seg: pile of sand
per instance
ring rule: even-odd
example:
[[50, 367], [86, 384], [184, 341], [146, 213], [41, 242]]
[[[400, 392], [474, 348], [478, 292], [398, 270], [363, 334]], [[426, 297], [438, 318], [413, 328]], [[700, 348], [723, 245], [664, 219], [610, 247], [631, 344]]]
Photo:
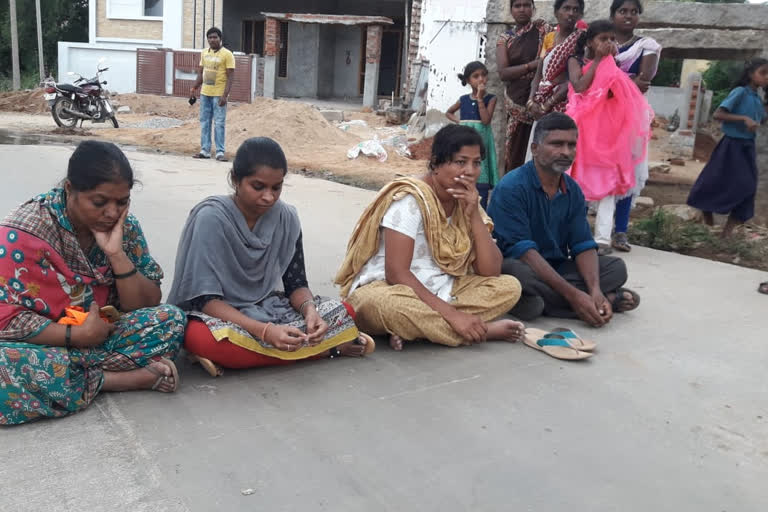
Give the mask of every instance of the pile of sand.
[[44, 114], [49, 112], [47, 103], [43, 97], [44, 93], [43, 89], [39, 88], [34, 90], [3, 92], [0, 93], [0, 111], [13, 112], [18, 112], [30, 114]]
[[[227, 118], [227, 153], [231, 159], [242, 142], [251, 137], [264, 136], [272, 138], [281, 144], [287, 156], [290, 168], [317, 171], [328, 171], [340, 176], [356, 176], [356, 181], [373, 185], [385, 183], [397, 174], [420, 174], [425, 168], [424, 162], [414, 161], [399, 156], [392, 150], [387, 161], [383, 163], [363, 156], [351, 161], [346, 156], [347, 151], [362, 140], [358, 137], [344, 132], [330, 123], [313, 107], [304, 103], [258, 98], [251, 104], [243, 104], [229, 111]], [[180, 127], [161, 130], [121, 129], [104, 131], [103, 136], [115, 141], [194, 155], [199, 149], [200, 126], [194, 120]]]
[[196, 118], [199, 116], [199, 110], [197, 105], [189, 106], [188, 99], [176, 97], [129, 93], [125, 94], [111, 95], [110, 97], [116, 108], [119, 106], [129, 106], [132, 114], [144, 114], [161, 116], [184, 120]]

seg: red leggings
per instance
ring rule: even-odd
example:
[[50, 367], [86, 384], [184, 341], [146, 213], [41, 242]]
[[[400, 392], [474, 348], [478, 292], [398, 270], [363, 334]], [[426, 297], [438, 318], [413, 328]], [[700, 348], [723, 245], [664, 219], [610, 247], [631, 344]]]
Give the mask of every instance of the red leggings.
[[196, 319], [190, 319], [187, 325], [184, 342], [184, 348], [191, 353], [207, 359], [225, 368], [240, 369], [268, 366], [287, 365], [295, 363], [297, 361], [284, 360], [260, 354], [246, 349], [232, 343], [226, 339], [220, 341], [216, 340], [204, 322]]

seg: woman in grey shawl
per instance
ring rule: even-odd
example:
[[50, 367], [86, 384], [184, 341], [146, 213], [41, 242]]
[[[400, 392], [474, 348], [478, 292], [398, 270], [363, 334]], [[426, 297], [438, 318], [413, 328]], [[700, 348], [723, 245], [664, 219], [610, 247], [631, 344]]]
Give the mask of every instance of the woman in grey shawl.
[[[213, 376], [221, 375], [221, 368], [244, 368], [273, 365], [309, 358], [365, 355], [376, 349], [373, 340], [356, 329], [352, 308], [338, 300], [313, 296], [308, 286], [305, 271], [301, 227], [295, 208], [279, 200], [288, 163], [280, 146], [271, 139], [259, 137], [246, 140], [237, 151], [230, 179], [235, 191], [233, 195], [208, 197], [192, 210], [182, 233], [177, 254], [174, 280], [168, 301], [187, 311], [190, 319], [185, 338], [185, 348]], [[282, 279], [283, 292], [276, 291]]]

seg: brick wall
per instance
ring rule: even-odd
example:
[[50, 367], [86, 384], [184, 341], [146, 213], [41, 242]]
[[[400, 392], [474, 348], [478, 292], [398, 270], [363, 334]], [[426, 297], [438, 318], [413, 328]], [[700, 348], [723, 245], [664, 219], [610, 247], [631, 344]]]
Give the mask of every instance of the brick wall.
[[159, 40], [163, 39], [163, 21], [144, 20], [107, 19], [107, 0], [98, 0], [96, 10], [97, 12], [96, 37], [104, 37], [134, 39]]
[[381, 54], [382, 26], [380, 25], [372, 25], [367, 27], [366, 56], [366, 63], [376, 63], [380, 61]]
[[277, 56], [280, 45], [280, 30], [279, 21], [274, 18], [267, 18], [265, 22], [265, 37], [264, 52], [265, 56]]
[[411, 12], [411, 16], [409, 32], [408, 49], [408, 64], [406, 67], [406, 77], [404, 81], [407, 88], [406, 93], [407, 98], [413, 98], [417, 84], [418, 76], [416, 76], [415, 69], [417, 62], [421, 29], [422, 0], [413, 0]]
[[192, 48], [194, 35], [193, 26], [193, 22], [194, 6], [195, 0], [183, 0], [183, 15], [182, 38], [182, 46], [185, 48]]
[[[183, 0], [183, 25], [182, 30], [183, 44], [184, 48], [203, 48], [207, 47], [207, 43], [205, 39], [205, 32], [214, 25], [222, 30], [223, 8], [224, 0], [216, 1], [214, 6], [212, 0]], [[225, 33], [224, 37], [226, 45], [227, 37]], [[205, 12], [202, 10], [205, 2]], [[203, 19], [205, 19], [205, 26], [203, 26]], [[215, 13], [212, 11], [215, 6]]]

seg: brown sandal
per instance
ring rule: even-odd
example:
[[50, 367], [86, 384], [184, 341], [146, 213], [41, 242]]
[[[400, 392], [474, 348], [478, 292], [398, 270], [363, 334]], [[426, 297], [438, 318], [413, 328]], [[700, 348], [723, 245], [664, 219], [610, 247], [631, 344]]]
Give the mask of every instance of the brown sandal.
[[174, 379], [174, 384], [172, 389], [168, 391], [163, 391], [158, 389], [161, 384], [167, 381], [169, 376], [164, 375], [158, 370], [149, 365], [143, 367], [158, 377], [150, 390], [168, 393], [174, 392], [178, 389], [179, 383], [179, 379], [177, 367], [172, 361], [166, 358], [161, 358], [158, 362], [170, 368], [172, 373], [171, 377]]
[[196, 364], [200, 364], [205, 371], [212, 377], [219, 377], [223, 375], [223, 369], [219, 366], [214, 363], [210, 360], [206, 358], [201, 357], [191, 353], [188, 353], [188, 359], [191, 363]]
[[[376, 348], [376, 344], [372, 337], [362, 332], [359, 332], [359, 338], [365, 341], [365, 349], [363, 355], [368, 355], [374, 352]], [[359, 339], [358, 341], [359, 344]]]
[[[341, 345], [338, 347], [344, 347], [351, 344], [364, 345], [363, 353], [358, 356], [357, 354], [347, 354], [336, 348], [331, 350], [331, 357], [342, 355], [350, 357], [363, 357], [374, 352], [376, 347], [375, 341], [368, 335], [359, 331], [358, 335], [358, 339]], [[360, 342], [364, 340], [364, 344]]]

